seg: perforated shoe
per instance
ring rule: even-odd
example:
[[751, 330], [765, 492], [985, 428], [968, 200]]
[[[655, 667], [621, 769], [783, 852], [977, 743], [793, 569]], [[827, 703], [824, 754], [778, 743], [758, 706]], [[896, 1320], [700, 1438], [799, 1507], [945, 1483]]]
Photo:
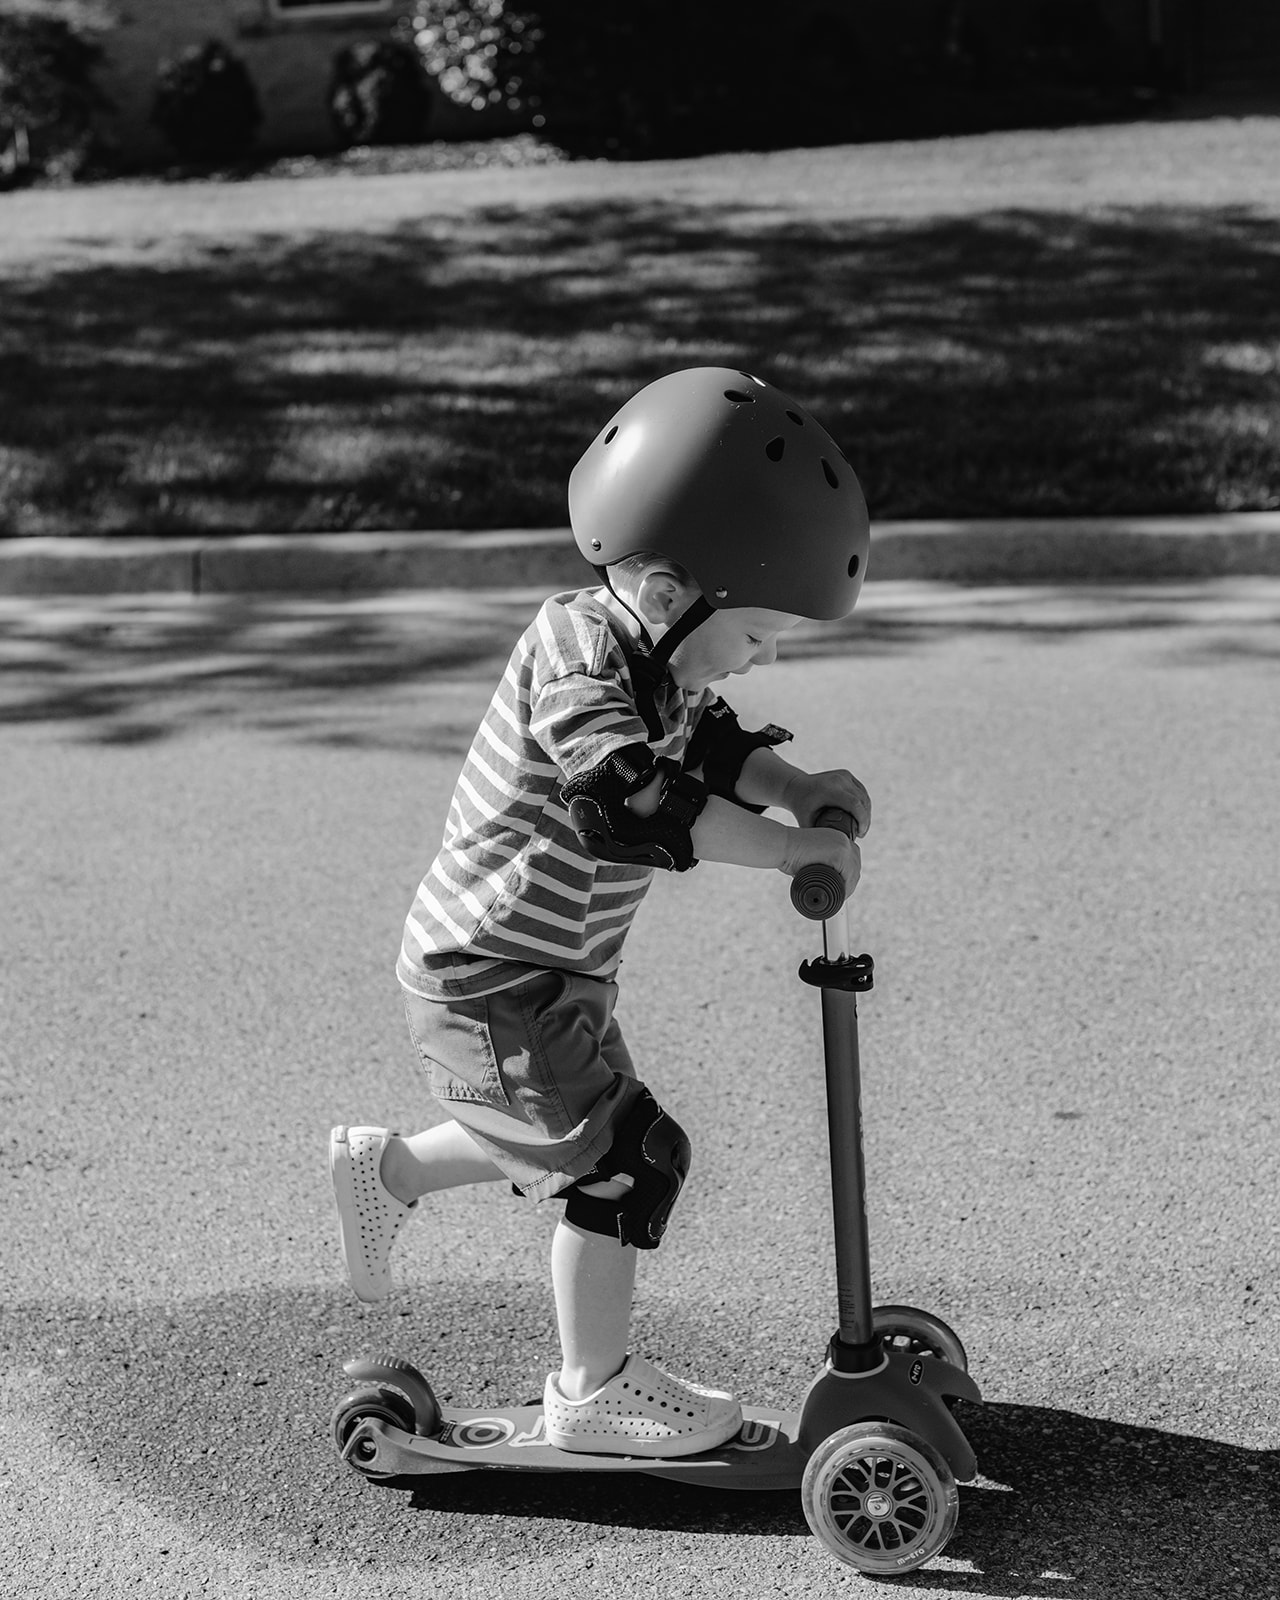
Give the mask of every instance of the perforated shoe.
[[741, 1406], [730, 1394], [680, 1380], [633, 1353], [619, 1373], [599, 1390], [579, 1402], [570, 1401], [561, 1393], [555, 1373], [548, 1377], [544, 1393], [545, 1434], [549, 1443], [566, 1451], [663, 1458], [692, 1455], [726, 1443], [742, 1428]]
[[394, 1287], [389, 1266], [390, 1253], [396, 1237], [418, 1204], [406, 1205], [389, 1192], [380, 1179], [381, 1158], [393, 1130], [361, 1126], [332, 1128], [330, 1139], [330, 1171], [339, 1221], [341, 1243], [353, 1291], [360, 1300], [372, 1303], [386, 1299]]

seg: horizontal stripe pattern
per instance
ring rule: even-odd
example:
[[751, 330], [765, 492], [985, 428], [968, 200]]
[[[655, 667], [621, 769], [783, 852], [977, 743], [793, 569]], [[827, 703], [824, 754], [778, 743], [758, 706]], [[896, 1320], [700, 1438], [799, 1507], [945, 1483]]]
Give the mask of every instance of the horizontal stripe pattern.
[[655, 754], [681, 761], [698, 718], [715, 696], [708, 690], [689, 697], [669, 681], [657, 704], [665, 735], [653, 742], [637, 709], [626, 656], [624, 612], [606, 589], [559, 594], [546, 602], [516, 645], [463, 764], [447, 815], [441, 848], [422, 880], [405, 923], [397, 973], [403, 985], [434, 1000], [485, 993], [522, 981], [531, 968], [560, 968], [604, 980], [614, 976], [627, 932], [655, 869], [600, 861], [582, 847], [559, 793], [563, 784], [629, 744], [646, 743]]

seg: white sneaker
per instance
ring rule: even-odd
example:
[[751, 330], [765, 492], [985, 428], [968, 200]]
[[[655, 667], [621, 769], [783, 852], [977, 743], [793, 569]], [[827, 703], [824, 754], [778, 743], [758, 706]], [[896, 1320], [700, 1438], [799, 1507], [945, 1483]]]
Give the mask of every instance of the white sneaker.
[[360, 1300], [372, 1303], [386, 1299], [394, 1287], [389, 1264], [390, 1251], [401, 1228], [418, 1204], [406, 1205], [385, 1189], [380, 1176], [381, 1159], [392, 1130], [382, 1128], [338, 1126], [330, 1132], [330, 1171], [340, 1227], [340, 1239], [353, 1291]]
[[727, 1442], [742, 1428], [741, 1406], [730, 1394], [681, 1381], [633, 1353], [620, 1372], [597, 1392], [575, 1403], [561, 1394], [555, 1373], [548, 1377], [543, 1395], [547, 1442], [567, 1451], [665, 1458], [696, 1454]]

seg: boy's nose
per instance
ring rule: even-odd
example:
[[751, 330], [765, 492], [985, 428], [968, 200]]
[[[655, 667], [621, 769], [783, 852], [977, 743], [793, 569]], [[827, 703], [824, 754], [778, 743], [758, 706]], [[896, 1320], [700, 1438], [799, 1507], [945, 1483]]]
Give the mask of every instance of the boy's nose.
[[771, 640], [763, 643], [751, 657], [752, 664], [766, 665], [771, 664], [776, 660], [777, 652], [776, 641]]

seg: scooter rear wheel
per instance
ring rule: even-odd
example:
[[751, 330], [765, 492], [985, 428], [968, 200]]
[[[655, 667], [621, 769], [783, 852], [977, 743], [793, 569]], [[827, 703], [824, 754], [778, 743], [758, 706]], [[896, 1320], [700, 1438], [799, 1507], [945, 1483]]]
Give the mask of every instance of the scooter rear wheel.
[[822, 1442], [808, 1461], [801, 1486], [802, 1507], [811, 1529], [834, 1558], [869, 1575], [888, 1575], [913, 1570], [940, 1552], [948, 1542], [958, 1521], [959, 1497], [955, 1478], [941, 1455], [917, 1435], [892, 1423], [866, 1422], [841, 1429]]
[[908, 1354], [929, 1354], [948, 1361], [962, 1371], [968, 1371], [967, 1355], [959, 1336], [941, 1319], [928, 1312], [904, 1305], [886, 1305], [873, 1308], [873, 1329], [890, 1348], [896, 1348]]
[[367, 1420], [384, 1422], [407, 1432], [413, 1432], [415, 1423], [413, 1408], [403, 1396], [390, 1389], [371, 1385], [350, 1392], [336, 1407], [332, 1420], [332, 1431], [335, 1445], [341, 1459], [360, 1475], [375, 1481], [390, 1476], [371, 1469], [368, 1445], [352, 1439], [360, 1424]]

